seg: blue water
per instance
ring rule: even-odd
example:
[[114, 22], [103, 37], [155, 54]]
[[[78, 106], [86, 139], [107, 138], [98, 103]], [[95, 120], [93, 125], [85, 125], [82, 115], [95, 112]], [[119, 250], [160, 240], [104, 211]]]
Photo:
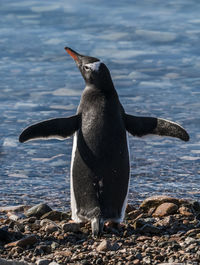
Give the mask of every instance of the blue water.
[[177, 139], [156, 137], [134, 138], [129, 135], [131, 166], [131, 177], [129, 201], [136, 203], [148, 196], [162, 194], [196, 199], [200, 198], [200, 86], [200, 4], [198, 0], [163, 1], [145, 0], [94, 1], [62, 0], [55, 1], [23, 0], [0, 0], [0, 114], [0, 205], [27, 204], [35, 204], [41, 202], [46, 202], [55, 208], [68, 208], [70, 200], [69, 193], [69, 178], [72, 138], [65, 141], [37, 141], [24, 144], [18, 143], [18, 137], [23, 128], [33, 123], [46, 119], [73, 115], [76, 111], [84, 85], [82, 78], [73, 61], [63, 49], [66, 45], [81, 53], [97, 57], [106, 63], [110, 70], [121, 101], [128, 113], [140, 116], [155, 116], [176, 121], [186, 128], [192, 138], [187, 144]]

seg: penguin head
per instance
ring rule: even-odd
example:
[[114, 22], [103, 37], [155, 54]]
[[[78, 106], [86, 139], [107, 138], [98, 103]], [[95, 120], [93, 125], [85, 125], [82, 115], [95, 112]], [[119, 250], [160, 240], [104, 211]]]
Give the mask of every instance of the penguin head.
[[112, 84], [112, 80], [108, 69], [104, 63], [103, 63], [98, 59], [94, 57], [85, 56], [78, 53], [71, 49], [72, 48], [65, 47], [65, 49], [68, 53], [75, 61], [87, 85], [94, 85], [97, 87], [105, 87], [106, 82], [107, 84], [111, 82]]

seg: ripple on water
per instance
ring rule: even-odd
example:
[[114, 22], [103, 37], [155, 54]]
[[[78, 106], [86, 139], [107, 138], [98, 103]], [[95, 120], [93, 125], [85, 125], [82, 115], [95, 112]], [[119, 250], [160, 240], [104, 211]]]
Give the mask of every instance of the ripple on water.
[[127, 113], [140, 116], [157, 116], [178, 122], [187, 129], [191, 137], [190, 142], [185, 143], [175, 139], [150, 137], [142, 139], [129, 137], [130, 148], [131, 178], [129, 200], [134, 203], [139, 201], [150, 195], [165, 194], [181, 197], [200, 198], [199, 187], [200, 172], [199, 168], [200, 140], [199, 104], [200, 100], [199, 83], [199, 19], [200, 7], [198, 1], [194, 0], [190, 6], [187, 0], [183, 0], [178, 3], [172, 0], [166, 2], [144, 1], [117, 1], [101, 1], [98, 6], [89, 0], [82, 2], [76, 0], [71, 2], [62, 0], [45, 2], [37, 0], [23, 1], [1, 1], [0, 18], [0, 43], [4, 48], [0, 50], [0, 69], [1, 73], [0, 94], [0, 164], [0, 204], [33, 204], [44, 202], [58, 208], [69, 207], [70, 196], [69, 191], [71, 150], [72, 146], [72, 138], [63, 142], [57, 141], [40, 141], [23, 144], [18, 143], [18, 137], [23, 128], [35, 122], [56, 117], [67, 117], [75, 114], [80, 98], [84, 84], [79, 72], [74, 63], [64, 51], [64, 46], [69, 46], [81, 53], [98, 57], [109, 66], [122, 103]]

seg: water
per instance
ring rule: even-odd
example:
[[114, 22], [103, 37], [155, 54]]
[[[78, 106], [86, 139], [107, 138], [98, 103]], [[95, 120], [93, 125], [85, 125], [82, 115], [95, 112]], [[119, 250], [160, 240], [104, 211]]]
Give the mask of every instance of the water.
[[178, 122], [188, 130], [191, 139], [187, 144], [177, 139], [153, 137], [137, 138], [129, 137], [131, 160], [131, 179], [129, 201], [135, 203], [150, 195], [166, 194], [178, 197], [200, 198], [199, 182], [200, 178], [200, 69], [200, 1], [160, 1], [131, 0], [121, 1], [70, 1], [8, 0], [0, 0], [0, 71], [1, 75], [0, 96], [0, 205], [34, 204], [41, 202], [46, 202], [55, 208], [69, 208], [69, 178], [72, 138], [65, 141], [37, 141], [24, 144], [18, 143], [18, 137], [23, 128], [38, 121], [56, 117], [65, 117], [75, 114], [84, 84], [80, 74], [73, 61], [63, 49], [66, 45], [82, 53], [97, 57], [104, 61], [110, 70], [121, 101], [128, 113], [140, 116], [154, 116], [172, 120]]

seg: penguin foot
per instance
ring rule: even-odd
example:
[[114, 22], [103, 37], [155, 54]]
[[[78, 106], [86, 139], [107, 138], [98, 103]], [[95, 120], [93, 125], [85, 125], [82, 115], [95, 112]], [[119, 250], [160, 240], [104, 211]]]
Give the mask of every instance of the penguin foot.
[[92, 219], [91, 223], [92, 233], [93, 237], [100, 237], [103, 231], [104, 222], [102, 218], [95, 218], [93, 219]]

